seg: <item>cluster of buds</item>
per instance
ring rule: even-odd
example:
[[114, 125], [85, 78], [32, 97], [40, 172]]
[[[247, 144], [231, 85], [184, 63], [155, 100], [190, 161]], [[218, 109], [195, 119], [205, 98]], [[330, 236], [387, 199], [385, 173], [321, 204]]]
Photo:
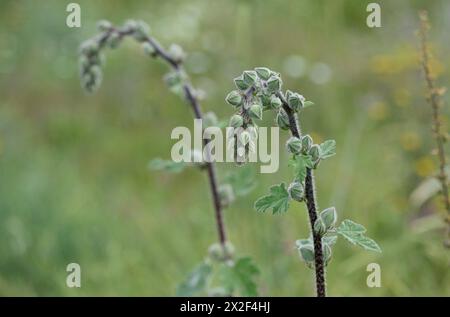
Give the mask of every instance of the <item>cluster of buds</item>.
[[145, 22], [141, 21], [129, 20], [121, 27], [115, 28], [109, 21], [103, 20], [98, 23], [98, 29], [100, 32], [97, 36], [84, 42], [80, 48], [80, 74], [82, 87], [89, 93], [93, 92], [99, 88], [102, 80], [102, 72], [101, 67], [103, 60], [102, 49], [106, 47], [113, 49], [118, 47], [125, 36], [131, 36], [137, 41], [142, 43], [145, 52], [150, 55], [154, 55], [155, 52], [153, 47], [148, 42], [149, 27]]

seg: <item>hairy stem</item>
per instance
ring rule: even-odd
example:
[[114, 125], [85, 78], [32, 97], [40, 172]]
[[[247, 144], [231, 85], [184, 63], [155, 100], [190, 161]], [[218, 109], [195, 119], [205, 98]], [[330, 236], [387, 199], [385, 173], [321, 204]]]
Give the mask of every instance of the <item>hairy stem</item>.
[[450, 246], [450, 199], [448, 189], [447, 176], [445, 170], [446, 164], [446, 160], [444, 148], [444, 142], [446, 141], [446, 137], [442, 130], [441, 125], [440, 112], [441, 102], [440, 95], [442, 94], [441, 90], [436, 87], [430, 67], [430, 56], [428, 44], [427, 33], [429, 26], [427, 11], [421, 11], [419, 15], [420, 17], [420, 30], [419, 32], [421, 44], [421, 62], [428, 91], [427, 100], [432, 110], [432, 128], [437, 147], [437, 152], [439, 163], [439, 172], [437, 177], [441, 184], [441, 191], [444, 204], [447, 213], [446, 217], [447, 227], [446, 245]]
[[[225, 244], [227, 240], [225, 226], [222, 214], [222, 205], [220, 199], [218, 188], [218, 182], [214, 165], [209, 158], [210, 153], [206, 150], [205, 164], [207, 173], [209, 180], [209, 184], [212, 196], [219, 241], [225, 250]], [[185, 74], [184, 69], [181, 61], [174, 59], [154, 38], [147, 36], [143, 42], [148, 43], [154, 49], [152, 56], [156, 58], [160, 58], [166, 62], [174, 71], [180, 74]], [[184, 94], [187, 101], [190, 105], [196, 119], [202, 119], [203, 115], [199, 101], [192, 86], [188, 83], [184, 83], [183, 88]], [[121, 37], [125, 37], [132, 34], [132, 31], [125, 31], [118, 28], [111, 27], [110, 29], [102, 33], [97, 40], [100, 47], [104, 47], [111, 33], [116, 33]], [[203, 139], [203, 143], [205, 146], [209, 140]]]
[[[308, 212], [313, 240], [315, 260], [315, 273], [317, 297], [326, 297], [326, 284], [325, 269], [322, 245], [322, 237], [320, 233], [315, 232], [314, 228], [314, 224], [317, 218], [317, 210], [313, 172], [310, 168], [307, 168], [307, 174], [305, 180], [305, 195]], [[289, 126], [292, 135], [298, 138], [301, 138], [301, 131], [299, 122], [296, 113], [291, 110], [286, 100], [282, 94], [278, 92], [277, 96], [281, 99], [283, 108], [287, 114], [289, 119]]]

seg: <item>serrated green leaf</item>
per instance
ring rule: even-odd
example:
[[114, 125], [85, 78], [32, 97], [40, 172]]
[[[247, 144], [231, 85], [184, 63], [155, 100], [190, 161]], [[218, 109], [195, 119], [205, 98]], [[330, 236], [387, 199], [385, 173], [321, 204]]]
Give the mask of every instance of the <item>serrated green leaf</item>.
[[185, 297], [192, 296], [198, 293], [205, 291], [206, 286], [209, 278], [212, 272], [212, 266], [206, 263], [202, 263], [196, 267], [188, 276], [185, 281], [184, 281], [178, 286], [176, 294], [179, 296]]
[[234, 295], [237, 290], [241, 296], [257, 296], [257, 286], [255, 282], [255, 278], [259, 273], [259, 269], [256, 267], [251, 258], [247, 257], [237, 259], [236, 263], [230, 264], [223, 264], [219, 272], [219, 280], [220, 282], [227, 292]]
[[334, 140], [328, 140], [320, 144], [320, 157], [321, 159], [325, 159], [329, 157], [334, 156], [336, 153], [336, 141]]
[[177, 173], [181, 172], [187, 165], [187, 163], [183, 162], [176, 162], [169, 160], [165, 160], [158, 158], [151, 160], [148, 165], [150, 169], [155, 170], [162, 170], [170, 172]]
[[270, 187], [270, 194], [262, 197], [257, 200], [254, 205], [255, 209], [259, 212], [264, 212], [268, 209], [272, 208], [273, 214], [285, 212], [288, 210], [290, 198], [287, 190], [284, 183]]
[[377, 243], [372, 239], [364, 235], [366, 229], [361, 225], [354, 222], [350, 220], [344, 220], [338, 228], [336, 228], [336, 232], [344, 237], [348, 241], [353, 244], [357, 245], [367, 250], [382, 253], [381, 249]]
[[308, 155], [303, 155], [298, 155], [292, 158], [290, 161], [289, 165], [293, 167], [294, 169], [294, 173], [297, 180], [302, 183], [304, 182], [306, 175], [307, 168], [313, 168], [313, 163], [311, 157]]

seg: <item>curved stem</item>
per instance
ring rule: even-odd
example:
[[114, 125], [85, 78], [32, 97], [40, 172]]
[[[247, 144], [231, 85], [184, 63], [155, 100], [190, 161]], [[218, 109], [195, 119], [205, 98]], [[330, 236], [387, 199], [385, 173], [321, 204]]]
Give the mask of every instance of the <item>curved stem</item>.
[[[215, 168], [215, 166], [207, 156], [205, 159], [210, 188], [212, 196], [216, 222], [219, 241], [224, 249], [227, 239], [225, 226], [222, 214], [222, 206], [220, 199], [218, 188], [218, 183]], [[156, 58], [160, 58], [166, 62], [174, 71], [180, 74], [185, 74], [181, 61], [175, 59], [153, 38], [147, 35], [142, 42], [146, 42], [153, 48], [153, 52], [152, 56]], [[203, 115], [199, 101], [195, 94], [193, 87], [186, 81], [183, 85], [183, 89], [185, 97], [192, 109], [196, 119], [202, 119]], [[96, 39], [100, 48], [104, 47], [109, 37], [112, 33], [116, 33], [121, 37], [132, 35], [133, 31], [123, 30], [119, 28], [111, 27], [106, 31], [99, 35], [100, 36]], [[203, 143], [205, 146], [209, 140], [203, 139]], [[206, 151], [206, 155], [210, 155], [209, 151]]]
[[[307, 174], [305, 180], [305, 195], [313, 240], [315, 260], [315, 273], [317, 297], [326, 297], [326, 286], [325, 267], [323, 257], [322, 240], [322, 236], [314, 230], [314, 224], [317, 218], [317, 209], [315, 193], [315, 187], [313, 175], [313, 171], [309, 168], [307, 168]], [[288, 116], [290, 129], [292, 135], [298, 138], [301, 138], [301, 128], [296, 113], [292, 111], [284, 97], [281, 93], [276, 94], [282, 102], [282, 106]]]

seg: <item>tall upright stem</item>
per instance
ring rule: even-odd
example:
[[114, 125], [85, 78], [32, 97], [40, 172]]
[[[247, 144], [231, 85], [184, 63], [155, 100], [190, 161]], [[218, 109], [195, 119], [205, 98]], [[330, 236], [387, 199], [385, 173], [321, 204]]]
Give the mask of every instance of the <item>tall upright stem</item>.
[[[314, 224], [317, 218], [317, 207], [315, 193], [315, 188], [313, 172], [310, 168], [307, 168], [307, 172], [305, 180], [305, 194], [306, 202], [313, 240], [315, 260], [315, 266], [314, 264], [315, 271], [316, 289], [317, 297], [326, 297], [326, 281], [324, 261], [322, 245], [322, 236], [314, 230]], [[281, 99], [283, 108], [287, 114], [289, 119], [289, 124], [291, 135], [300, 138], [301, 136], [301, 130], [299, 121], [296, 113], [292, 111], [284, 97], [280, 92], [276, 95]]]

